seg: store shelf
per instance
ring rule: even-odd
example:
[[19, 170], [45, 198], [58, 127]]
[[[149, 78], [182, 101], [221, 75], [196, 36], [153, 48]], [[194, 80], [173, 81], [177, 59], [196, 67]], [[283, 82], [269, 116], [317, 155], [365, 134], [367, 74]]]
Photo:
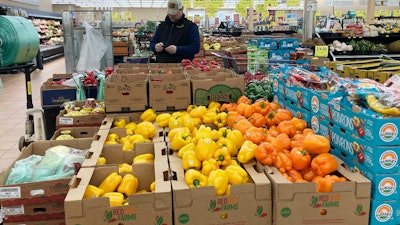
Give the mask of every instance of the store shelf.
[[56, 45], [54, 46], [41, 46], [40, 49], [43, 58], [43, 62], [46, 62], [55, 58], [56, 58], [64, 56], [64, 46], [62, 45]]
[[331, 43], [335, 40], [337, 40], [341, 42], [348, 42], [352, 40], [352, 39], [359, 40], [368, 40], [375, 43], [381, 43], [383, 44], [392, 42], [400, 39], [400, 34], [386, 34], [377, 36], [369, 37], [344, 37], [337, 33], [316, 33], [316, 36], [322, 39], [327, 45]]
[[353, 59], [351, 60], [366, 59], [373, 59], [380, 58], [384, 55], [391, 58], [396, 59], [400, 59], [400, 54], [372, 54], [368, 55], [369, 54], [361, 55], [353, 55], [349, 54], [345, 55], [335, 55], [334, 53], [330, 52], [330, 56], [333, 61], [342, 60]]

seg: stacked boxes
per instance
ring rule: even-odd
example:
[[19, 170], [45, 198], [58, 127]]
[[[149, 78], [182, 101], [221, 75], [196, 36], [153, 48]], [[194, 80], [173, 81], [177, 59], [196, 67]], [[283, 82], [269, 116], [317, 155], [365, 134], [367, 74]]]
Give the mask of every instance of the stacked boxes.
[[398, 131], [399, 118], [385, 118], [374, 112], [368, 109], [350, 105], [344, 97], [341, 101], [331, 101], [336, 96], [320, 95], [317, 113], [313, 117], [313, 129], [319, 133], [326, 136], [330, 139], [332, 147], [332, 152], [344, 161], [349, 168], [354, 171], [358, 171], [372, 181], [370, 225], [381, 224], [395, 225], [399, 223], [398, 219], [400, 214], [400, 209], [398, 204], [400, 187], [397, 182], [400, 178], [400, 169], [398, 161], [398, 153], [400, 149]]

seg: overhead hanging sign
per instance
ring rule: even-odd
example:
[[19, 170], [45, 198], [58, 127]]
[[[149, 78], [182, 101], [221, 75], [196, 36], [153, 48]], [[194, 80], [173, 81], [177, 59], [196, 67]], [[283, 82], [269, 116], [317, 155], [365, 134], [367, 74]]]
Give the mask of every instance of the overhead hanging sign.
[[223, 7], [224, 5], [224, 1], [222, 0], [209, 0], [209, 4], [215, 6], [217, 8]]
[[278, 0], [264, 0], [264, 5], [270, 7], [277, 7], [279, 3], [278, 4]]
[[300, 0], [286, 0], [286, 3], [287, 7], [299, 7], [300, 5]]
[[239, 3], [240, 4], [244, 6], [245, 7], [252, 7], [253, 5], [253, 0], [240, 0]]
[[190, 8], [191, 6], [191, 0], [182, 0], [182, 3], [185, 8]]
[[193, 7], [196, 8], [205, 8], [207, 4], [206, 1], [207, 0], [193, 0]]
[[334, 16], [337, 18], [341, 18], [342, 16], [342, 11], [336, 10], [334, 12]]

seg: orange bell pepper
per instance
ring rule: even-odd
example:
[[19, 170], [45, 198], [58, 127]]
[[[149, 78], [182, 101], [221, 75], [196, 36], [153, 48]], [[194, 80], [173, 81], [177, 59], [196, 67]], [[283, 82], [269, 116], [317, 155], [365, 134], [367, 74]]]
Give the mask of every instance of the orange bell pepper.
[[259, 144], [255, 150], [254, 152], [254, 156], [258, 161], [264, 165], [272, 165], [274, 164], [277, 158], [278, 153], [272, 144], [268, 142], [264, 142], [260, 144]]
[[333, 172], [337, 170], [338, 166], [338, 162], [337, 161], [333, 156], [332, 154], [328, 153], [322, 153], [313, 158], [311, 162], [311, 168], [315, 171], [317, 175], [324, 176]]
[[305, 136], [305, 138], [303, 144], [304, 149], [308, 151], [311, 154], [317, 154], [328, 153], [330, 149], [330, 142], [328, 138], [324, 136], [316, 134], [309, 134]]
[[311, 164], [311, 156], [307, 151], [300, 147], [296, 147], [292, 149], [291, 148], [290, 154], [289, 156], [292, 162], [293, 166], [294, 169], [298, 170], [302, 170], [308, 168]]

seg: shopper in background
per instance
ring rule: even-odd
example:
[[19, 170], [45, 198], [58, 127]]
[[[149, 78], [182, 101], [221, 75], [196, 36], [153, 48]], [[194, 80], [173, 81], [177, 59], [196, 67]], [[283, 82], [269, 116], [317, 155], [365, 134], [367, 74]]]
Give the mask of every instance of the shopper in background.
[[161, 63], [180, 63], [184, 59], [193, 59], [195, 54], [199, 53], [200, 45], [200, 38], [197, 25], [187, 19], [183, 11], [183, 6], [181, 0], [168, 0], [168, 14], [165, 19], [158, 27], [150, 43], [151, 50], [156, 53], [156, 62]]

